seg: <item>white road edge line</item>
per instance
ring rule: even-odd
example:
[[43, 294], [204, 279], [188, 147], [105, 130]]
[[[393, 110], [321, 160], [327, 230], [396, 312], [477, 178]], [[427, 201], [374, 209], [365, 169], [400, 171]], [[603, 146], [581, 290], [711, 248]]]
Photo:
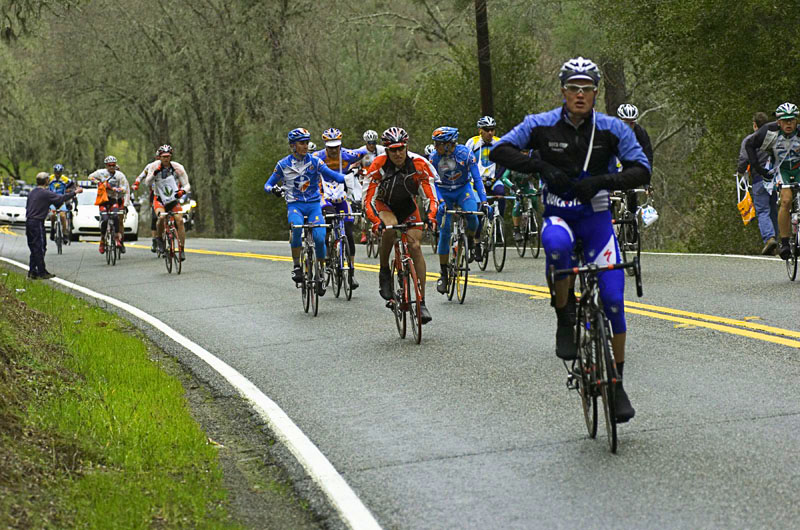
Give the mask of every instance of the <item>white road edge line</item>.
[[659, 252], [642, 251], [641, 254], [644, 254], [656, 256], [675, 256], [686, 257], [690, 256], [695, 257], [711, 257], [734, 258], [757, 260], [784, 261], [777, 257], [759, 256], [746, 255], [726, 254], [698, 253], [681, 253]]
[[[318, 486], [323, 490], [345, 524], [354, 530], [367, 529], [381, 529], [380, 525], [344, 479], [323, 454], [276, 403], [266, 396], [251, 382], [236, 370], [200, 346], [156, 318], [133, 306], [87, 288], [59, 278], [53, 278], [54, 282], [117, 307], [154, 327], [182, 346], [189, 350], [205, 362], [221, 375], [243, 396], [247, 399], [258, 413], [269, 425], [278, 438], [291, 452]], [[25, 270], [29, 269], [28, 265], [0, 256], [1, 260]]]

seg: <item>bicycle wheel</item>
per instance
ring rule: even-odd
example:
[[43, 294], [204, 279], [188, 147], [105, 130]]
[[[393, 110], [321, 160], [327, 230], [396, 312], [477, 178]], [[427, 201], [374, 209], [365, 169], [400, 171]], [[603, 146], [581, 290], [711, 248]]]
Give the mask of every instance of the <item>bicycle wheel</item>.
[[67, 233], [63, 240], [66, 245], [71, 245], [72, 237], [72, 230], [73, 228], [71, 211], [68, 211], [67, 218]]
[[330, 272], [328, 274], [331, 286], [335, 297], [338, 298], [340, 294], [342, 285], [342, 269], [340, 261], [341, 259], [341, 240], [338, 239], [333, 242], [333, 246], [332, 250], [329, 254], [328, 267]]
[[595, 317], [594, 326], [595, 330], [594, 337], [596, 345], [597, 374], [604, 411], [609, 448], [612, 453], [616, 453], [618, 443], [615, 405], [616, 385], [616, 369], [610, 347], [610, 333], [608, 327], [608, 323], [599, 310]]
[[[627, 225], [626, 230], [626, 238], [630, 252], [635, 254], [636, 257], [640, 259], [641, 251], [641, 241], [640, 236], [641, 236], [638, 225], [638, 218], [634, 215], [630, 215], [631, 224]], [[628, 276], [634, 276], [636, 271], [632, 268], [628, 268], [627, 271]]]
[[60, 219], [57, 215], [56, 220], [54, 228], [52, 229], [55, 233], [54, 237], [57, 249], [57, 254], [61, 255], [62, 253], [63, 238], [62, 227]]
[[459, 250], [456, 262], [457, 266], [457, 275], [455, 279], [457, 297], [460, 304], [464, 303], [467, 288], [469, 271], [468, 260], [467, 236], [463, 233], [460, 238]]
[[529, 244], [531, 254], [534, 259], [538, 258], [541, 250], [541, 235], [542, 223], [537, 211], [533, 210], [530, 216], [530, 226], [528, 240], [528, 246]]
[[317, 282], [324, 282], [324, 273], [320, 262], [314, 258], [313, 263], [314, 276], [313, 286], [311, 290], [311, 312], [314, 317], [318, 316], [319, 304], [319, 296], [317, 288]]
[[515, 238], [515, 245], [519, 256], [524, 258], [528, 241], [529, 234], [528, 232], [529, 228], [529, 224], [528, 219], [529, 215], [527, 212], [523, 212], [521, 217], [520, 224], [520, 230], [523, 238], [519, 241]]
[[448, 300], [452, 300], [455, 293], [455, 288], [457, 272], [457, 263], [459, 248], [459, 244], [455, 238], [455, 234], [451, 232], [450, 252], [447, 266], [448, 270], [448, 277], [447, 294]]
[[376, 255], [375, 246], [375, 237], [371, 229], [367, 233], [367, 245], [366, 243], [367, 251], [367, 255], [369, 258], [376, 257], [372, 255], [375, 253]]
[[593, 389], [597, 389], [596, 382], [597, 376], [596, 355], [594, 348], [595, 343], [592, 337], [590, 319], [587, 309], [584, 305], [579, 305], [576, 324], [577, 342], [579, 349], [577, 363], [578, 390], [581, 401], [586, 427], [590, 438], [595, 438], [597, 433], [597, 421], [598, 417], [597, 404], [597, 394]]
[[622, 262], [627, 262], [627, 253], [629, 245], [629, 239], [628, 241], [629, 232], [627, 228], [626, 219], [627, 221], [626, 210], [620, 216], [618, 222], [617, 220], [616, 228], [618, 240], [618, 244], [621, 254]]
[[164, 257], [165, 263], [168, 273], [172, 273], [173, 260], [172, 256], [174, 251], [174, 243], [172, 240], [172, 235], [168, 226], [165, 230], [164, 249]]
[[404, 283], [402, 277], [403, 271], [399, 267], [397, 258], [393, 255], [392, 260], [392, 268], [391, 266], [393, 292], [392, 307], [394, 313], [397, 330], [400, 338], [405, 338], [407, 330], [407, 326], [406, 313], [403, 307], [404, 299], [403, 293]]
[[493, 239], [494, 241], [492, 250], [494, 265], [497, 272], [501, 272], [503, 270], [506, 257], [507, 243], [504, 236], [503, 219], [497, 219], [493, 224]]
[[180, 275], [182, 270], [182, 262], [180, 258], [180, 252], [181, 248], [176, 228], [172, 228], [174, 244], [176, 248], [173, 254], [173, 258], [174, 268], [177, 274]]
[[481, 270], [485, 271], [488, 265], [489, 253], [491, 246], [491, 223], [484, 221], [480, 236], [479, 244], [481, 245], [482, 253], [482, 259], [478, 263]]
[[304, 312], [308, 313], [310, 306], [311, 294], [311, 290], [313, 290], [313, 261], [310, 248], [304, 249], [303, 270], [303, 279], [301, 285], [301, 293]]
[[346, 300], [351, 300], [352, 296], [352, 287], [351, 283], [352, 279], [352, 270], [351, 266], [353, 261], [350, 254], [349, 244], [345, 241], [343, 241], [341, 247], [342, 253], [341, 251], [342, 274], [340, 283], [343, 283]]
[[421, 306], [422, 298], [421, 289], [414, 264], [413, 259], [409, 258], [404, 264], [405, 284], [405, 289], [408, 312], [410, 317], [413, 336], [416, 344], [420, 344], [422, 335]]
[[110, 249], [107, 249], [107, 252], [110, 252], [111, 258], [111, 262], [112, 266], [115, 266], [120, 254], [118, 244], [117, 246], [116, 232], [112, 232], [111, 245]]
[[789, 259], [785, 261], [788, 276], [791, 281], [795, 280], [797, 274], [798, 262], [798, 253], [800, 253], [800, 249], [798, 243], [800, 239], [800, 232], [797, 232], [790, 240], [790, 255]]

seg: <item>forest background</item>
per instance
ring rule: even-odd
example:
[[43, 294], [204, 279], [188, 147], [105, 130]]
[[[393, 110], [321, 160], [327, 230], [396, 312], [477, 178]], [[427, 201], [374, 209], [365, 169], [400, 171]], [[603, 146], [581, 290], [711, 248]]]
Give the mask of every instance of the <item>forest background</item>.
[[[174, 159], [187, 167], [199, 206], [198, 230], [207, 235], [278, 239], [286, 237], [286, 213], [282, 201], [263, 193], [263, 183], [287, 151], [286, 132], [297, 126], [307, 127], [319, 146], [323, 129], [336, 126], [344, 132], [344, 147], [360, 147], [362, 131], [400, 125], [410, 132], [412, 150], [421, 152], [437, 125], [458, 126], [462, 142], [476, 133], [475, 123], [481, 112], [474, 0], [410, 0], [390, 3], [367, 0], [0, 0], [0, 175], [29, 180], [58, 161], [80, 176], [101, 166], [105, 154], [114, 154], [131, 181], [151, 159], [158, 144], [171, 143], [176, 149]], [[611, 114], [622, 101], [636, 104], [656, 150], [652, 186], [660, 220], [646, 232], [645, 246], [655, 249], [710, 252], [758, 252], [761, 243], [755, 221], [744, 227], [737, 213], [734, 173], [741, 138], [750, 133], [754, 111], [772, 112], [782, 101], [800, 102], [800, 49], [792, 38], [800, 24], [800, 10], [785, 10], [769, 0], [593, 0], [575, 1], [487, 0], [495, 116], [501, 135], [528, 115], [561, 105], [556, 74], [563, 61], [579, 54], [597, 61], [604, 72], [599, 108]]]

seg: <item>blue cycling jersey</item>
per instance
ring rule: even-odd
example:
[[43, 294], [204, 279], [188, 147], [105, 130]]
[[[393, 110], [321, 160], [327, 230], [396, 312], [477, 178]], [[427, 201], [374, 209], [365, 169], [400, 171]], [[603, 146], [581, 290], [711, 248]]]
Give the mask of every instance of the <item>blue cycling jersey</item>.
[[438, 152], [434, 152], [431, 158], [431, 163], [438, 173], [440, 180], [436, 185], [443, 191], [452, 191], [473, 184], [481, 202], [486, 202], [485, 190], [475, 157], [471, 151], [463, 145], [458, 144], [452, 154], [448, 156], [441, 156]]
[[274, 186], [282, 181], [287, 202], [320, 202], [321, 198], [320, 187], [322, 178], [338, 182], [344, 182], [344, 175], [328, 168], [322, 160], [307, 153], [302, 160], [290, 155], [279, 161], [273, 173], [264, 186], [265, 191], [271, 192]]

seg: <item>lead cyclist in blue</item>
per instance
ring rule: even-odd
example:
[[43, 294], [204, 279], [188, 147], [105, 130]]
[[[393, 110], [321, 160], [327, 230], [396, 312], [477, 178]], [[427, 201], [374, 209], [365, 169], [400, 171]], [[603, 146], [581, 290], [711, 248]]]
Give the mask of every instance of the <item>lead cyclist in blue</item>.
[[[580, 56], [564, 63], [559, 74], [564, 105], [548, 112], [530, 115], [497, 142], [490, 155], [490, 159], [508, 168], [526, 173], [538, 173], [543, 181], [544, 211], [545, 222], [542, 237], [548, 271], [551, 264], [558, 270], [573, 266], [572, 254], [576, 238], [582, 239], [584, 260], [602, 266], [620, 262], [620, 253], [611, 220], [609, 191], [629, 189], [649, 184], [651, 167], [632, 130], [619, 120], [595, 111], [594, 106], [601, 74], [595, 63]], [[620, 377], [624, 372], [626, 325], [624, 311], [624, 274], [622, 270], [611, 270], [598, 274], [598, 281], [603, 307], [612, 327], [612, 346]], [[570, 361], [578, 356], [574, 333], [575, 312], [574, 277], [556, 278], [554, 305], [557, 317], [556, 353], [559, 358]], [[616, 392], [616, 419], [619, 424], [634, 418], [635, 412], [620, 380]], [[609, 175], [609, 164], [614, 156], [621, 161], [622, 171]], [[527, 149], [534, 149], [542, 159], [528, 158], [520, 152]]]
[[[289, 146], [292, 153], [278, 162], [273, 173], [264, 185], [265, 191], [286, 199], [289, 225], [302, 225], [307, 218], [307, 224], [323, 224], [320, 189], [321, 185], [320, 178], [340, 183], [344, 183], [344, 175], [328, 168], [324, 162], [308, 153], [310, 134], [305, 128], [296, 128], [288, 133]], [[292, 279], [297, 283], [303, 282], [300, 260], [302, 249], [302, 228], [292, 228], [292, 235], [290, 243], [293, 265]], [[325, 227], [312, 228], [316, 257], [324, 269], [326, 252], [325, 237]], [[320, 297], [324, 294], [324, 283], [321, 278], [315, 278], [315, 288]], [[282, 181], [284, 186], [277, 186]]]
[[[484, 187], [475, 157], [466, 146], [457, 144], [458, 129], [451, 127], [439, 127], [432, 134], [435, 150], [431, 158], [431, 163], [438, 173], [439, 179], [436, 183], [437, 193], [440, 203], [437, 220], [440, 230], [437, 251], [440, 263], [441, 276], [437, 283], [437, 291], [442, 294], [447, 293], [448, 275], [447, 268], [452, 221], [450, 214], [444, 214], [445, 209], [451, 209], [457, 206], [466, 211], [476, 211], [479, 205], [476, 199], [476, 192], [482, 208], [486, 205], [486, 196]], [[475, 247], [474, 238], [478, 225], [477, 215], [467, 215], [467, 232], [469, 249], [472, 254]], [[472, 255], [470, 261], [481, 257]]]

